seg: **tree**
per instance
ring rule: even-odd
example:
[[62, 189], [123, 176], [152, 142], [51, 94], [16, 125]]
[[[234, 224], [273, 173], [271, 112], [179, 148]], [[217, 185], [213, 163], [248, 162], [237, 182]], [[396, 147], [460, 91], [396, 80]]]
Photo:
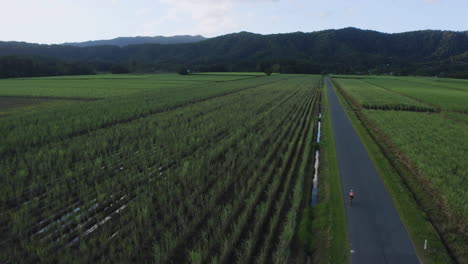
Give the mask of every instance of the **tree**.
[[266, 61], [261, 61], [263, 62], [259, 62], [261, 63], [257, 65], [257, 69], [263, 72], [268, 76], [270, 76], [272, 73], [273, 72], [272, 67], [270, 63]]
[[34, 77], [39, 76], [71, 75], [77, 75], [94, 74], [94, 69], [89, 64], [82, 62], [65, 62], [53, 59], [31, 56], [5, 56], [0, 58], [0, 78]]
[[120, 64], [116, 64], [112, 66], [111, 69], [110, 68], [112, 74], [123, 74], [128, 73], [130, 72], [128, 68]]
[[281, 69], [281, 68], [280, 64], [275, 64], [271, 66], [271, 69], [273, 73], [280, 73]]
[[181, 67], [178, 71], [178, 74], [183, 75], [187, 75], [189, 74], [189, 70], [185, 67]]

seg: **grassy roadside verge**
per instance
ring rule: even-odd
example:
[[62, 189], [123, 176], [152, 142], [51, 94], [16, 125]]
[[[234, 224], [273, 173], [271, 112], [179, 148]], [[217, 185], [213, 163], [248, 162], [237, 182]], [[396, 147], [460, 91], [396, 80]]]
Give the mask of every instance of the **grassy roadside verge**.
[[349, 263], [349, 252], [343, 200], [341, 196], [341, 186], [331, 125], [331, 121], [328, 109], [328, 101], [325, 83], [322, 89], [322, 124], [321, 141], [319, 146], [320, 152], [320, 160], [318, 183], [318, 202], [315, 206], [305, 209], [301, 221], [299, 231], [299, 235], [305, 246], [309, 255], [311, 263]]
[[[419, 204], [413, 193], [419, 191], [416, 183], [409, 183], [407, 180], [413, 178], [407, 170], [387, 158], [384, 148], [378, 144], [369, 130], [367, 129], [360, 112], [356, 105], [348, 95], [347, 97], [334, 81], [333, 83], [336, 92], [341, 103], [344, 107], [353, 125], [369, 154], [381, 177], [406, 228], [412, 240], [418, 256], [423, 263], [452, 263], [454, 262], [429, 218]], [[424, 241], [428, 240], [428, 249], [424, 251]], [[408, 187], [408, 183], [413, 188]]]

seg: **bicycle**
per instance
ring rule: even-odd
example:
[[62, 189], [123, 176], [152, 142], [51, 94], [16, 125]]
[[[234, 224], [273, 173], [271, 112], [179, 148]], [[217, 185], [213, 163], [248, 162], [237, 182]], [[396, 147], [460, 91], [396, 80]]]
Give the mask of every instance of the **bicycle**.
[[352, 188], [349, 193], [350, 206], [352, 207], [353, 201], [355, 194]]

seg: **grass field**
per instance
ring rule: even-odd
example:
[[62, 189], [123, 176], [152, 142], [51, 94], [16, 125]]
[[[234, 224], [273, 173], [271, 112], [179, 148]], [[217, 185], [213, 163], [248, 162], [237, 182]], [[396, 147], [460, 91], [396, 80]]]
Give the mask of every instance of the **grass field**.
[[137, 93], [150, 93], [161, 90], [166, 90], [171, 88], [202, 85], [210, 83], [223, 82], [249, 78], [253, 78], [257, 75], [226, 74], [222, 75], [215, 74], [211, 75], [184, 75], [168, 74], [146, 75], [127, 75], [123, 75], [67, 76], [52, 77], [30, 78], [4, 79], [0, 81], [0, 96], [29, 96], [58, 97], [103, 98], [119, 96], [125, 96]]
[[468, 184], [468, 166], [466, 158], [468, 155], [468, 124], [451, 120], [440, 114], [401, 112], [396, 113], [388, 111], [383, 111], [365, 110], [364, 113], [372, 121], [407, 155], [416, 166], [447, 199], [456, 211], [462, 214], [468, 221], [468, 207], [465, 202], [468, 201], [468, 193], [465, 188]]
[[405, 109], [409, 109], [413, 107], [418, 109], [425, 108], [429, 108], [429, 105], [406, 96], [396, 93], [394, 93], [384, 88], [375, 85], [362, 79], [348, 79], [344, 81], [345, 85], [343, 86], [345, 90], [356, 98], [357, 102], [365, 108], [369, 108], [398, 109], [396, 108]]
[[192, 75], [218, 75], [223, 76], [221, 75], [227, 76], [225, 75], [238, 76], [263, 76], [266, 74], [262, 72], [203, 72], [201, 73], [195, 73]]
[[4, 96], [0, 96], [0, 116], [5, 116], [15, 114], [19, 114], [23, 112], [34, 111], [58, 106], [63, 105], [68, 105], [75, 102], [79, 102], [93, 100], [88, 98], [82, 99], [77, 98], [73, 99], [68, 98], [40, 97], [26, 97]]
[[[468, 195], [465, 188], [468, 184], [468, 116], [466, 110], [468, 110], [468, 82], [461, 80], [430, 78], [386, 77], [365, 77], [361, 76], [357, 79], [348, 77], [335, 79], [342, 90], [358, 109], [363, 108], [360, 112], [376, 137], [398, 162], [404, 164], [411, 173], [413, 178], [408, 180], [420, 203], [425, 209], [443, 238], [459, 261], [464, 262], [468, 257], [466, 243], [468, 236], [468, 209], [467, 205]], [[403, 104], [414, 106], [412, 107], [370, 107], [366, 104], [378, 106]], [[430, 107], [437, 108], [433, 113]]]
[[357, 77], [343, 76], [337, 76], [336, 79], [344, 84], [344, 89], [364, 106], [372, 106], [399, 105], [421, 107], [430, 107], [446, 111], [455, 111], [464, 113], [468, 113], [468, 81], [464, 80], [445, 79], [441, 78], [413, 77], [389, 77], [361, 76]]
[[[100, 97], [104, 99], [41, 108], [33, 111], [16, 112], [1, 118], [0, 129], [3, 136], [0, 146], [0, 174], [9, 176], [0, 178], [0, 233], [0, 262], [82, 262], [227, 263], [285, 263], [291, 256], [291, 248], [303, 208], [307, 205], [311, 189], [308, 168], [314, 159], [313, 139], [318, 107], [317, 103], [323, 83], [320, 76], [276, 76], [253, 78], [220, 75], [216, 76], [134, 76], [109, 76], [41, 78], [20, 80], [6, 80], [0, 88], [2, 94], [57, 97]], [[17, 93], [10, 82], [20, 87]], [[174, 85], [162, 85], [163, 81]]]

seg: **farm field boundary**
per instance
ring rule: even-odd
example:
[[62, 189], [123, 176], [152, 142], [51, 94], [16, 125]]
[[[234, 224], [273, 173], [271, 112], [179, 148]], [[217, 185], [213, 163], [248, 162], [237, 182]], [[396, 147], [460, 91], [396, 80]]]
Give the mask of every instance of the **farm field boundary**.
[[421, 79], [417, 77], [411, 78], [369, 78], [362, 81], [365, 83], [380, 88], [407, 98], [410, 98], [414, 100], [430, 106], [441, 111], [446, 111], [464, 113], [468, 113], [468, 110], [466, 102], [468, 101], [468, 90], [466, 86], [460, 85], [455, 89], [455, 87], [451, 87], [451, 84], [441, 80], [437, 82], [433, 80]]
[[81, 102], [94, 101], [99, 99], [87, 98], [71, 98], [49, 97], [40, 97], [18, 96], [0, 96], [0, 116], [4, 116], [16, 114], [21, 113], [26, 111], [39, 110], [53, 106], [68, 104], [76, 102]]
[[[440, 112], [441, 108], [435, 105], [430, 104], [427, 102], [419, 99], [413, 96], [410, 96], [401, 92], [393, 91], [381, 85], [372, 83], [364, 79], [362, 82], [366, 83], [375, 87], [383, 89], [389, 92], [390, 93], [397, 94], [403, 97], [409, 98], [416, 101], [426, 105], [428, 105], [428, 107], [420, 106], [405, 106], [395, 105], [391, 106], [385, 105], [381, 106], [364, 104], [363, 107], [367, 109], [390, 110], [400, 110], [404, 111], [423, 112]], [[352, 96], [350, 95], [348, 94], [348, 96]]]
[[302, 242], [311, 263], [349, 263], [349, 250], [346, 226], [344, 205], [341, 193], [341, 185], [331, 124], [330, 114], [328, 110], [328, 97], [326, 91], [326, 86], [322, 82], [321, 109], [321, 120], [322, 124], [321, 139], [318, 147], [320, 150], [320, 163], [318, 177], [318, 201], [316, 205], [306, 208], [303, 213], [298, 234]]
[[365, 79], [361, 78], [362, 79], [346, 79], [339, 82], [341, 84], [345, 82], [347, 84], [343, 88], [356, 108], [372, 109], [379, 110], [409, 111], [414, 112], [441, 112], [439, 107], [428, 104], [428, 103], [418, 99], [386, 88], [380, 85], [369, 82]]

